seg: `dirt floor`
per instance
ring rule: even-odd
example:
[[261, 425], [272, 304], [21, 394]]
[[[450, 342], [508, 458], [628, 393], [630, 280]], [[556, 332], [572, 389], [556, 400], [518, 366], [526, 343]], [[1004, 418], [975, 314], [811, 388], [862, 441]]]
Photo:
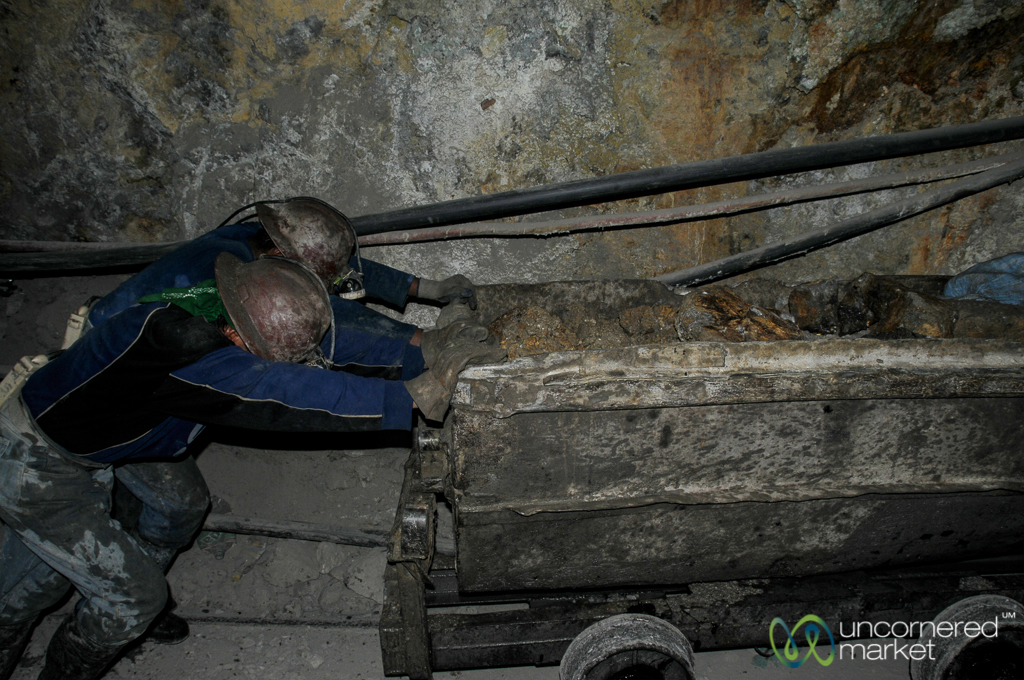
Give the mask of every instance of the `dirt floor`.
[[[193, 636], [178, 646], [137, 645], [106, 676], [154, 680], [171, 678], [309, 680], [383, 678], [377, 626], [383, 591], [384, 550], [322, 543], [204, 532], [177, 559], [167, 577], [180, 614], [191, 622]], [[402, 464], [409, 453], [408, 435], [332, 438], [267, 436], [209, 429], [195, 454], [214, 497], [214, 513], [368, 528], [390, 528], [400, 488]], [[19, 280], [15, 292], [0, 300], [0, 372], [5, 374], [19, 357], [59, 347], [68, 315], [86, 298], [110, 291], [123, 276]], [[800, 677], [804, 680], [847, 678], [907, 678], [907, 662], [838, 661], [826, 669], [812, 662], [799, 669], [789, 669], [750, 650], [696, 654], [699, 679]], [[40, 623], [13, 680], [35, 679], [41, 666], [46, 643], [64, 613], [75, 603], [72, 599]], [[440, 672], [434, 678], [477, 680], [556, 680], [557, 667]]]

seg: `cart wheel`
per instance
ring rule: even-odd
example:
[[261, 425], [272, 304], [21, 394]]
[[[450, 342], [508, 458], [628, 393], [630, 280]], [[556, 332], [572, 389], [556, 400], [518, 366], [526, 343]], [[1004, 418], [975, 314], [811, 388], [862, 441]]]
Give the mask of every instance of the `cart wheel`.
[[935, 623], [977, 622], [987, 624], [982, 630], [983, 634], [975, 634], [972, 638], [962, 634], [944, 635], [933, 634], [930, 630], [919, 639], [919, 643], [931, 646], [930, 658], [910, 662], [910, 673], [912, 680], [1015, 680], [1024, 676], [1024, 605], [1012, 599], [997, 595], [980, 595], [961, 600], [941, 612], [935, 619]]
[[689, 642], [679, 630], [668, 622], [653, 616], [637, 614], [620, 614], [600, 621], [587, 628], [572, 641], [562, 658], [560, 668], [560, 680], [694, 680], [694, 656]]

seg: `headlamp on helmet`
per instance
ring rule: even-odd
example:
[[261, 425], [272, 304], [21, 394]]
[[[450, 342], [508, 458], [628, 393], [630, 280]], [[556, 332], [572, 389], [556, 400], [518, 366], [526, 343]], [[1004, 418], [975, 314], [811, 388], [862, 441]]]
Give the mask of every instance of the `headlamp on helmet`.
[[363, 281], [363, 274], [345, 263], [339, 270], [338, 274], [331, 284], [332, 293], [345, 299], [354, 300], [364, 297], [366, 293]]

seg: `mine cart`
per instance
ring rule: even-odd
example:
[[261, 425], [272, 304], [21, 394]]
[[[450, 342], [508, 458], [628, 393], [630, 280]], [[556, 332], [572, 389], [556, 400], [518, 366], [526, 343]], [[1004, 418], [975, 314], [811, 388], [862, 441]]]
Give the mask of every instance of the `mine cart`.
[[[692, 650], [767, 646], [769, 624], [775, 616], [792, 623], [809, 613], [827, 620], [930, 620], [947, 606], [973, 595], [1024, 597], [1024, 570], [1015, 556], [1024, 552], [1024, 344], [999, 340], [811, 338], [772, 342], [674, 342], [604, 347], [581, 340], [574, 349], [529, 355], [464, 371], [445, 423], [419, 427], [390, 544], [381, 637], [385, 673], [428, 679], [432, 670], [560, 663], [564, 678], [692, 678]], [[659, 284], [639, 280], [481, 287], [478, 320], [490, 326], [514, 310], [535, 309], [597, 330], [627, 310], [677, 306], [680, 298]]]

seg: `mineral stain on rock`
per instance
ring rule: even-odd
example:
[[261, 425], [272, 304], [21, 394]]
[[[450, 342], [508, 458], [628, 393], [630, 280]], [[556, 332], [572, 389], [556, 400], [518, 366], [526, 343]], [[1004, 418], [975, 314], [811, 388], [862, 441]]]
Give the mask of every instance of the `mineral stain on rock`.
[[721, 341], [734, 342], [788, 340], [800, 338], [800, 330], [794, 321], [782, 317], [776, 310], [752, 305], [725, 287], [717, 286], [701, 290], [684, 297], [684, 301], [676, 317], [675, 325], [680, 341]]
[[812, 282], [794, 287], [789, 300], [789, 309], [800, 329], [817, 334], [860, 335], [881, 339], [922, 338], [983, 338], [1024, 341], [1024, 310], [1021, 306], [981, 300], [946, 298], [940, 296], [946, 277], [923, 276], [882, 277], [867, 272], [850, 281], [829, 280]]
[[507, 350], [510, 359], [549, 352], [582, 349], [578, 336], [564, 325], [560, 319], [543, 309], [535, 306], [523, 306], [515, 308], [496, 319], [488, 328], [489, 332], [497, 337], [502, 347]]

